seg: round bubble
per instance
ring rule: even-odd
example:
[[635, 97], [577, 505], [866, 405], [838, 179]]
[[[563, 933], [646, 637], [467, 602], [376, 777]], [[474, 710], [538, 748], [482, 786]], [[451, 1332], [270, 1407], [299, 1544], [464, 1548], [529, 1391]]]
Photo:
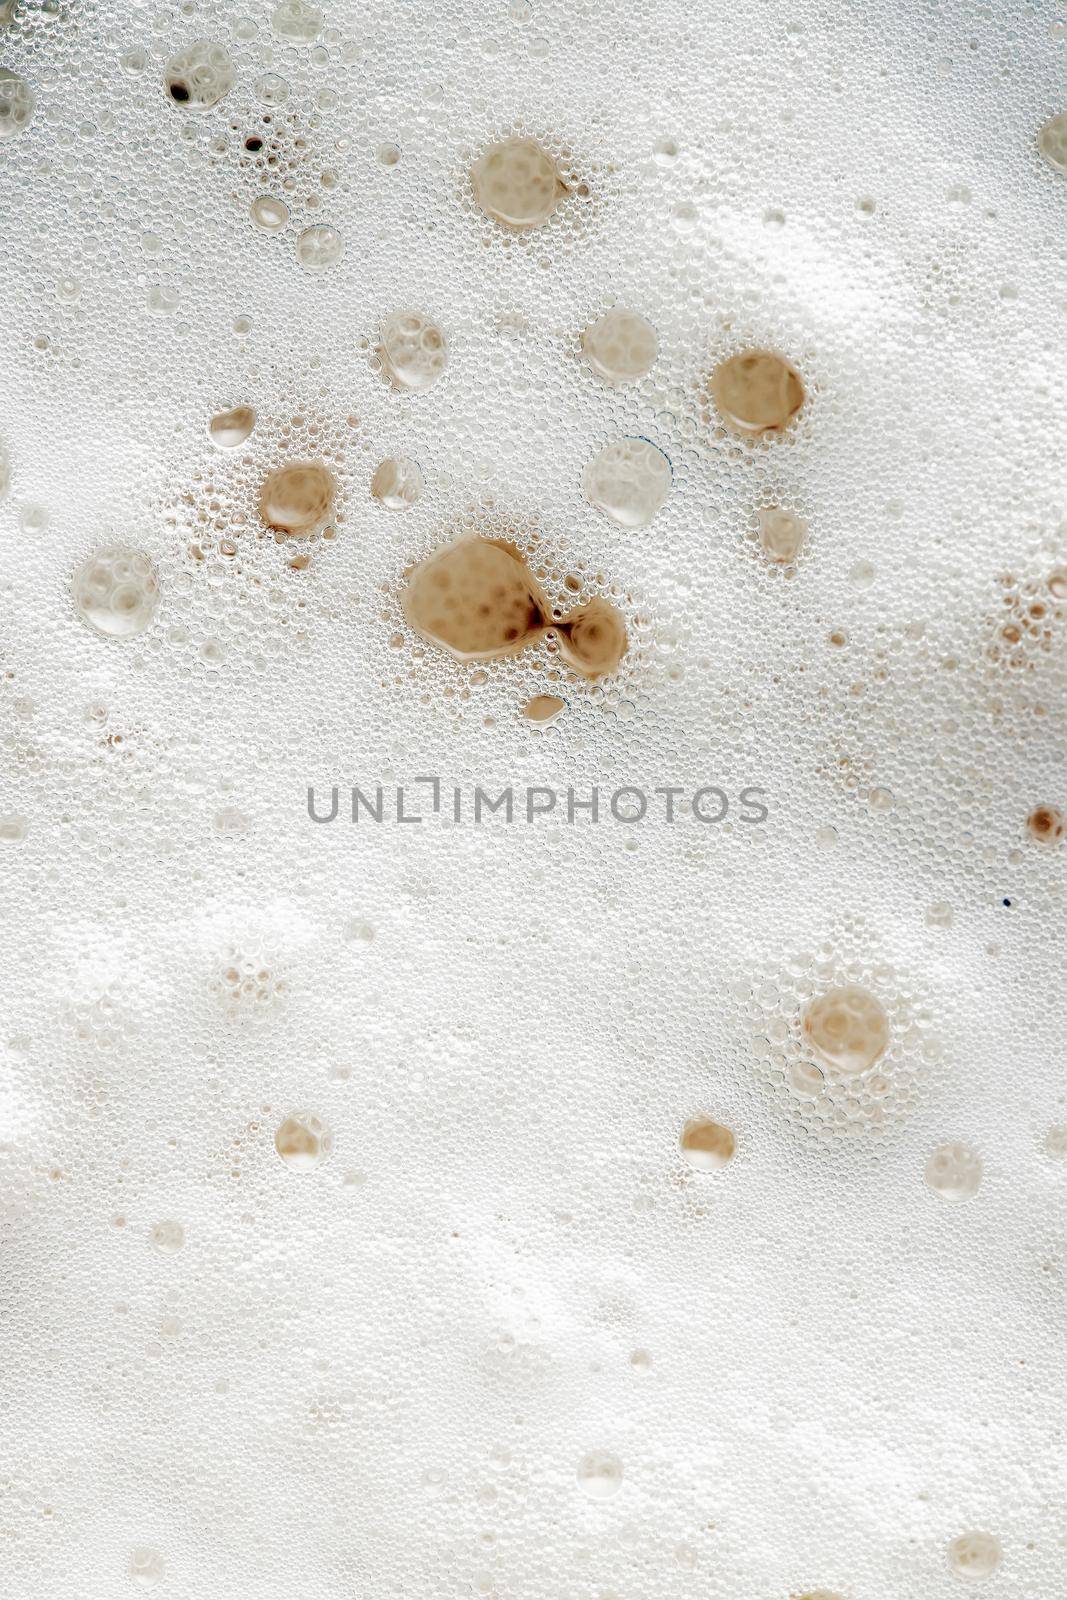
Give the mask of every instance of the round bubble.
[[274, 1144], [278, 1155], [293, 1171], [306, 1171], [317, 1167], [329, 1154], [332, 1148], [332, 1136], [320, 1118], [310, 1111], [298, 1111], [292, 1113], [283, 1120], [275, 1133]]
[[594, 1451], [584, 1457], [578, 1466], [577, 1479], [582, 1490], [590, 1499], [605, 1500], [614, 1496], [621, 1487], [623, 1479], [623, 1467], [621, 1461], [613, 1454], [603, 1451]]
[[393, 511], [408, 509], [420, 499], [423, 491], [423, 477], [417, 462], [404, 457], [384, 459], [376, 469], [371, 480], [371, 495], [385, 508]]
[[1001, 1563], [1001, 1547], [998, 1540], [991, 1534], [979, 1531], [972, 1531], [961, 1535], [950, 1542], [947, 1552], [949, 1566], [956, 1577], [972, 1582], [985, 1581], [993, 1575]]
[[321, 224], [306, 228], [299, 235], [296, 245], [296, 257], [301, 266], [312, 272], [322, 272], [338, 264], [344, 255], [344, 240], [338, 230], [331, 226]]
[[672, 484], [672, 471], [669, 460], [662, 451], [645, 439], [630, 437], [607, 446], [588, 463], [583, 474], [582, 487], [586, 500], [620, 527], [630, 529], [648, 526], [667, 498]]
[[716, 1170], [728, 1164], [736, 1152], [736, 1136], [728, 1127], [708, 1117], [701, 1116], [686, 1121], [679, 1140], [681, 1151], [688, 1164], [695, 1169], [703, 1171]]
[[743, 436], [756, 436], [778, 432], [786, 428], [800, 410], [805, 400], [804, 386], [796, 369], [782, 357], [771, 351], [752, 350], [743, 352], [728, 359], [715, 368], [711, 381], [711, 394], [722, 420], [730, 430]]
[[168, 60], [164, 73], [164, 83], [167, 94], [173, 104], [186, 111], [206, 112], [219, 103], [231, 90], [236, 80], [236, 73], [232, 59], [223, 45], [202, 38]]
[[982, 1178], [983, 1166], [977, 1152], [961, 1142], [949, 1142], [938, 1147], [928, 1159], [924, 1173], [927, 1186], [941, 1198], [951, 1203], [962, 1203], [977, 1194]]
[[262, 230], [268, 232], [279, 232], [287, 226], [290, 215], [289, 209], [285, 202], [274, 197], [263, 195], [253, 200], [249, 211], [254, 223]]
[[1055, 116], [1043, 125], [1038, 134], [1038, 147], [1045, 160], [1059, 172], [1067, 175], [1067, 112]]
[[266, 478], [261, 488], [259, 502], [261, 516], [267, 525], [292, 535], [303, 535], [311, 532], [327, 518], [331, 511], [335, 490], [334, 477], [322, 462], [305, 463], [290, 463], [273, 470]]
[[554, 161], [540, 146], [530, 139], [514, 138], [490, 146], [472, 166], [471, 175], [476, 200], [484, 213], [494, 220], [518, 228], [530, 228], [543, 223], [551, 216], [566, 190]]
[[637, 381], [650, 371], [658, 356], [658, 339], [654, 328], [639, 314], [623, 307], [615, 307], [589, 326], [582, 335], [582, 350], [594, 372], [610, 385], [620, 385]]
[[436, 323], [414, 311], [399, 311], [390, 315], [382, 325], [378, 353], [384, 371], [395, 386], [412, 392], [425, 391], [440, 378], [448, 363], [448, 348], [444, 333]]
[[286, 42], [296, 44], [311, 44], [318, 38], [323, 24], [323, 11], [301, 0], [283, 0], [273, 11], [271, 21], [275, 34]]
[[159, 586], [156, 572], [148, 557], [127, 547], [113, 545], [97, 549], [76, 571], [73, 581], [73, 596], [76, 609], [86, 622], [99, 633], [116, 637], [132, 636], [143, 632], [153, 621], [159, 602]]
[[237, 448], [249, 438], [255, 426], [256, 416], [255, 410], [247, 406], [241, 406], [213, 415], [208, 426], [209, 435], [213, 443], [220, 448], [227, 450]]
[[764, 552], [770, 560], [780, 564], [789, 564], [796, 560], [804, 540], [806, 532], [806, 523], [793, 512], [776, 507], [762, 507], [758, 513], [760, 543]]
[[857, 984], [833, 988], [818, 996], [808, 1006], [803, 1017], [803, 1034], [818, 1058], [839, 1075], [847, 1076], [865, 1072], [878, 1060], [887, 1047], [889, 1038], [888, 1021], [883, 1007], [876, 997]]

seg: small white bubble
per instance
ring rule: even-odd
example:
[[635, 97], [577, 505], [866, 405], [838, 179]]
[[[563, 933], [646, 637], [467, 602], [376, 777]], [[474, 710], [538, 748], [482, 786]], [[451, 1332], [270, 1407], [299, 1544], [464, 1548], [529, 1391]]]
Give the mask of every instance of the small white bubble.
[[971, 1582], [982, 1582], [991, 1577], [1001, 1564], [1001, 1548], [999, 1542], [992, 1534], [975, 1531], [960, 1535], [949, 1544], [947, 1554], [949, 1566], [956, 1577]]

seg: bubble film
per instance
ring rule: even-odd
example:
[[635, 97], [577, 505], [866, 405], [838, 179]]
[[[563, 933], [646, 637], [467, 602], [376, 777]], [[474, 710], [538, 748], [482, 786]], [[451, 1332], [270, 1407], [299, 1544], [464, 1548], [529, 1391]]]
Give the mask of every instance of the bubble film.
[[[6, 1600], [465, 1600], [949, 1600], [971, 1589], [1007, 1600], [1067, 1600], [1062, 1420], [1067, 1410], [1067, 1080], [1064, 1073], [1067, 671], [1067, 192], [1062, 165], [1067, 19], [1061, 0], [755, 1], [479, 0], [372, 8], [349, 0], [0, 0], [0, 870], [0, 1592]], [[582, 492], [586, 467], [622, 441], [645, 441], [669, 462], [670, 486], [650, 521], [621, 527]]]

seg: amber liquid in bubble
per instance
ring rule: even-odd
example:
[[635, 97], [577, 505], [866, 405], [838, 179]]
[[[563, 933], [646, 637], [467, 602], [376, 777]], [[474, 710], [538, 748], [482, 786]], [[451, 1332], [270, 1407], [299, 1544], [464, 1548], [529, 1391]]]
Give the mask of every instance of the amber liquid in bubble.
[[576, 608], [559, 621], [552, 621], [549, 605], [519, 550], [507, 541], [474, 535], [445, 546], [411, 570], [403, 599], [406, 618], [419, 634], [464, 661], [487, 661], [514, 655], [542, 639], [550, 629], [557, 633], [561, 657], [577, 672], [592, 679], [615, 671], [627, 648], [626, 627], [618, 610], [602, 597]]

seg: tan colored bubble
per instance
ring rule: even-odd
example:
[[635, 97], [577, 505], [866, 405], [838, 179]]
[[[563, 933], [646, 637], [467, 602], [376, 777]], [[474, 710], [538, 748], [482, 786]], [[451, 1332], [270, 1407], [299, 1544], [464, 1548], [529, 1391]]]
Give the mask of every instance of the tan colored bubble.
[[789, 426], [804, 404], [805, 390], [799, 373], [784, 357], [767, 350], [747, 350], [727, 359], [714, 369], [710, 385], [712, 398], [725, 425], [734, 432], [743, 436], [754, 437], [782, 431]]
[[448, 347], [444, 333], [434, 322], [417, 312], [403, 311], [391, 314], [383, 323], [377, 352], [385, 374], [395, 387], [414, 392], [428, 390], [443, 374], [448, 362]]
[[517, 228], [530, 228], [543, 223], [550, 217], [567, 191], [552, 157], [531, 139], [513, 138], [490, 146], [472, 166], [471, 175], [475, 198], [482, 211], [493, 220]]
[[716, 1170], [730, 1163], [736, 1151], [736, 1138], [731, 1129], [705, 1116], [700, 1116], [686, 1121], [680, 1136], [680, 1146], [683, 1156], [691, 1167], [703, 1171]]
[[229, 410], [218, 413], [211, 418], [208, 427], [209, 435], [212, 441], [218, 448], [228, 450], [239, 447], [251, 434], [256, 424], [256, 412], [249, 406], [240, 406]]
[[858, 985], [846, 985], [828, 990], [811, 1001], [805, 1010], [802, 1027], [804, 1036], [818, 1058], [839, 1075], [850, 1076], [867, 1071], [886, 1050], [889, 1039], [888, 1018], [877, 997]]
[[518, 549], [506, 540], [469, 536], [441, 548], [411, 570], [402, 600], [406, 618], [418, 633], [466, 663], [498, 659], [516, 654], [543, 638], [550, 628], [558, 635], [560, 655], [578, 672], [593, 679], [616, 669], [627, 647], [625, 623], [616, 609], [600, 597], [577, 608], [559, 622], [551, 622], [548, 602]]
[[293, 536], [305, 535], [313, 531], [325, 521], [331, 512], [335, 490], [334, 477], [322, 462], [305, 463], [290, 463], [275, 469], [267, 476], [260, 490], [259, 508], [263, 521], [269, 526]]
[[305, 1171], [317, 1167], [329, 1154], [332, 1148], [332, 1136], [319, 1117], [310, 1111], [297, 1111], [286, 1117], [276, 1131], [274, 1142], [278, 1155], [292, 1170]]
[[1038, 148], [1045, 160], [1060, 173], [1067, 174], [1067, 112], [1052, 117], [1039, 131], [1037, 138]]
[[536, 724], [546, 725], [556, 720], [566, 707], [566, 703], [562, 698], [552, 695], [537, 695], [528, 700], [522, 709], [523, 717]]
[[647, 440], [640, 438], [627, 438], [608, 445], [589, 462], [583, 472], [582, 486], [585, 499], [618, 526], [629, 529], [647, 526], [667, 499], [672, 484], [672, 470], [667, 456]]
[[372, 478], [370, 488], [372, 496], [385, 508], [393, 511], [408, 509], [420, 499], [423, 491], [423, 476], [417, 462], [404, 457], [384, 459], [376, 469]]
[[628, 648], [628, 638], [624, 620], [617, 608], [601, 597], [596, 597], [585, 606], [577, 608], [555, 626], [558, 633], [560, 654], [571, 668], [583, 676], [593, 679], [610, 674], [617, 670]]
[[994, 1536], [985, 1532], [973, 1531], [960, 1535], [949, 1543], [947, 1550], [947, 1557], [950, 1568], [955, 1576], [968, 1582], [982, 1582], [990, 1578], [1000, 1565], [1002, 1555], [1000, 1543]]
[[1035, 808], [1027, 817], [1027, 831], [1030, 837], [1038, 843], [1047, 846], [1055, 846], [1061, 842], [1067, 829], [1067, 819], [1060, 808], [1049, 805], [1042, 805]]
[[404, 596], [404, 611], [415, 629], [464, 661], [489, 660], [516, 653], [545, 631], [547, 610], [543, 594], [518, 551], [505, 541], [472, 537], [447, 545], [412, 570]]
[[582, 335], [582, 351], [594, 372], [609, 385], [620, 385], [637, 381], [650, 371], [658, 356], [658, 339], [654, 328], [639, 314], [624, 307], [614, 307], [586, 329]]
[[95, 551], [75, 572], [72, 588], [75, 607], [84, 620], [97, 632], [114, 637], [129, 637], [144, 631], [154, 618], [159, 603], [159, 585], [154, 567], [146, 555], [122, 546], [106, 546]]
[[164, 70], [164, 84], [169, 98], [173, 104], [187, 112], [207, 112], [220, 102], [231, 90], [236, 80], [236, 73], [232, 59], [223, 45], [202, 38], [169, 59]]
[[949, 1142], [941, 1146], [929, 1157], [924, 1170], [925, 1182], [932, 1191], [950, 1203], [961, 1203], [976, 1195], [981, 1182], [983, 1167], [980, 1157], [974, 1150], [960, 1142]]
[[758, 513], [760, 542], [764, 552], [770, 560], [782, 564], [789, 564], [795, 561], [803, 544], [806, 533], [806, 523], [794, 513], [776, 506], [761, 508]]

